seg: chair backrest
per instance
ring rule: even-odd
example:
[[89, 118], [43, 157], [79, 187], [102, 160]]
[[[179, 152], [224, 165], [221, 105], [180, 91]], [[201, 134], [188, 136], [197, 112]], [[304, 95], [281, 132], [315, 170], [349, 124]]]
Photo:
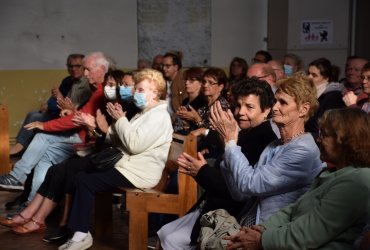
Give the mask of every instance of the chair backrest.
[[[163, 171], [161, 180], [153, 189], [164, 192], [169, 182], [170, 174], [178, 170], [178, 166], [176, 161], [182, 152], [186, 152], [196, 158], [197, 140], [196, 136], [191, 135], [187, 135], [187, 136], [174, 133], [169, 152], [165, 168]], [[185, 199], [181, 199], [181, 210], [187, 210], [180, 214], [182, 215], [195, 203], [197, 198], [194, 194], [197, 194], [197, 185], [193, 178], [182, 173], [178, 173], [178, 187], [179, 197], [183, 197]]]
[[10, 166], [9, 147], [9, 142], [8, 121], [8, 108], [4, 105], [0, 105], [0, 174], [8, 173], [10, 170]]

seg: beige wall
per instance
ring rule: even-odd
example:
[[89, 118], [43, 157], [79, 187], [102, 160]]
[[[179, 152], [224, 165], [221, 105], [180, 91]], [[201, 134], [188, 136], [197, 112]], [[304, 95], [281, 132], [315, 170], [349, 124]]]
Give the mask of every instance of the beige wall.
[[0, 73], [0, 104], [4, 104], [8, 106], [9, 112], [9, 128], [10, 140], [12, 143], [18, 131], [27, 112], [38, 110], [41, 104], [49, 98], [52, 85], [59, 86], [63, 78], [68, 74], [66, 70], [2, 70]]

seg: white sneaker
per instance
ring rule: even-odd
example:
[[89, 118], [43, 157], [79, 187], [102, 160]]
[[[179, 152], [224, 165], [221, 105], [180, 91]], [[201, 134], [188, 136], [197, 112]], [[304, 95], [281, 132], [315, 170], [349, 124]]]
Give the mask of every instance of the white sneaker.
[[93, 243], [93, 239], [90, 233], [89, 231], [87, 235], [82, 241], [76, 242], [71, 239], [70, 239], [64, 244], [59, 247], [58, 250], [83, 250], [87, 249], [91, 247]]

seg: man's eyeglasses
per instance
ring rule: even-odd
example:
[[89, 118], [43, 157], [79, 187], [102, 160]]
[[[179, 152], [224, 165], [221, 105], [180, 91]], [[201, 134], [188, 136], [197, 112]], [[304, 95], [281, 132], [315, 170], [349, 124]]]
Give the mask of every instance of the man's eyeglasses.
[[256, 76], [256, 78], [261, 79], [265, 78], [271, 74], [267, 74], [267, 75], [260, 76]]
[[161, 64], [161, 68], [169, 68], [175, 64]]
[[83, 66], [80, 64], [71, 65], [73, 64], [67, 64], [68, 69], [69, 68], [73, 68], [71, 69], [76, 68], [80, 68]]

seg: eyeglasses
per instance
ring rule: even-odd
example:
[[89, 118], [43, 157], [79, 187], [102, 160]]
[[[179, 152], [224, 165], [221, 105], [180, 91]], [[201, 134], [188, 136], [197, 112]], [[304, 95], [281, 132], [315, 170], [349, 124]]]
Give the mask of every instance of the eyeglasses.
[[217, 82], [215, 82], [206, 80], [202, 80], [202, 85], [206, 85], [207, 83], [211, 86], [213, 86], [219, 83]]
[[161, 68], [169, 68], [175, 64], [161, 64]]
[[256, 76], [256, 78], [260, 79], [265, 78], [271, 74], [267, 74], [267, 75], [260, 76]]
[[67, 64], [68, 69], [69, 68], [73, 68], [71, 69], [76, 68], [80, 68], [83, 66], [80, 64], [71, 65], [73, 64]]
[[361, 76], [362, 81], [364, 81], [366, 78], [366, 81], [370, 82], [370, 75], [366, 76]]

